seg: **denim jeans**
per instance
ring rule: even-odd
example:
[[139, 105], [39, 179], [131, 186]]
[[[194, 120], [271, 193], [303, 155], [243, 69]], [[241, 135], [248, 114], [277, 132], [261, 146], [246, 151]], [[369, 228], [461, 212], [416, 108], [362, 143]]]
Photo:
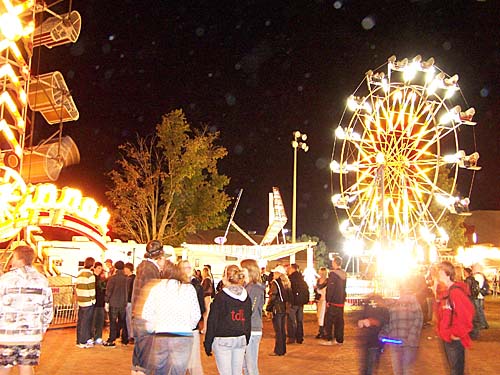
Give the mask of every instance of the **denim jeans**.
[[474, 306], [475, 306], [478, 317], [479, 323], [479, 328], [482, 329], [489, 328], [489, 324], [487, 322], [484, 311], [484, 298], [480, 298], [482, 299], [475, 299], [474, 302]]
[[77, 344], [84, 344], [92, 338], [92, 322], [94, 305], [86, 307], [78, 307], [77, 334]]
[[273, 314], [272, 323], [273, 321], [273, 326], [275, 333], [275, 340], [274, 353], [278, 355], [282, 355], [286, 354], [286, 336], [285, 325], [286, 313], [280, 313], [276, 314]]
[[303, 342], [304, 337], [303, 326], [303, 305], [297, 306], [299, 305], [292, 305], [289, 309], [287, 319], [287, 335], [290, 341], [299, 343]]
[[215, 357], [217, 368], [220, 375], [241, 375], [242, 373], [244, 359], [246, 347], [246, 337], [243, 335], [236, 337], [215, 337], [212, 347]]
[[141, 371], [147, 374], [147, 368], [151, 367], [149, 365], [152, 345], [153, 343], [153, 336], [147, 332], [145, 328], [146, 322], [142, 319], [134, 317], [132, 320], [132, 325], [134, 333], [134, 348], [132, 358], [132, 371]]
[[[325, 314], [325, 338], [331, 341], [335, 336], [335, 340], [339, 343], [343, 343], [344, 339], [344, 308], [335, 306], [327, 306]], [[333, 337], [332, 336], [332, 329], [333, 331]]]
[[191, 353], [193, 342], [193, 337], [191, 336], [181, 337], [183, 336], [175, 337], [153, 336], [153, 344], [151, 356], [150, 366], [148, 374], [155, 375], [163, 375], [167, 374], [172, 375], [185, 375], [187, 370]]
[[453, 340], [450, 342], [443, 342], [446, 355], [447, 359], [450, 369], [450, 375], [464, 375], [465, 361], [465, 350], [460, 340]]
[[132, 320], [132, 304], [129, 302], [126, 307], [126, 325], [127, 329], [128, 337], [131, 338], [135, 335], [133, 335]]
[[92, 324], [92, 333], [94, 340], [101, 339], [102, 339], [102, 335], [104, 324], [104, 307], [94, 307], [93, 317]]
[[407, 375], [411, 373], [411, 370], [416, 359], [417, 355], [418, 347], [412, 347], [393, 345], [390, 349], [391, 361], [394, 375]]
[[259, 375], [258, 360], [259, 348], [262, 336], [262, 332], [255, 332], [257, 333], [252, 332], [249, 342], [246, 349], [245, 356], [244, 365], [243, 369], [245, 375]]
[[110, 306], [109, 310], [110, 328], [110, 332], [108, 342], [113, 342], [121, 335], [121, 342], [125, 344], [128, 343], [128, 335], [126, 325], [126, 319], [125, 321], [126, 316], [125, 307], [112, 307]]

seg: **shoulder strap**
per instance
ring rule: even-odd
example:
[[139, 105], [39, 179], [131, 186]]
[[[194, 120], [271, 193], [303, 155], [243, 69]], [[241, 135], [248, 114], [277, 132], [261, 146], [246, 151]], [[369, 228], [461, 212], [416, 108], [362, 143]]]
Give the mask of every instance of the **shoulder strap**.
[[284, 301], [282, 294], [281, 289], [278, 282], [276, 281], [278, 280], [273, 280], [273, 282], [275, 282], [278, 289], [279, 294], [281, 302], [285, 302]]
[[465, 291], [462, 288], [455, 284], [454, 284], [452, 285], [451, 285], [448, 291], [448, 294], [447, 298], [449, 302], [451, 309], [451, 314], [449, 323], [449, 327], [451, 327], [452, 326], [455, 309], [455, 306], [453, 301], [451, 298], [451, 291], [455, 289], [457, 289], [461, 290], [464, 295], [466, 295]]

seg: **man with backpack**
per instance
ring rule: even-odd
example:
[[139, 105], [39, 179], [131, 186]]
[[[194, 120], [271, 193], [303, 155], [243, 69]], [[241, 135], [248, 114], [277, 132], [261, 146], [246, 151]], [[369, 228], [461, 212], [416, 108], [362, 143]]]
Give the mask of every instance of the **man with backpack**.
[[479, 284], [480, 288], [480, 292], [476, 301], [475, 300], [475, 305], [478, 315], [480, 329], [488, 329], [489, 325], [486, 319], [484, 311], [484, 300], [485, 296], [489, 294], [489, 285], [487, 280], [485, 276], [482, 272], [480, 264], [474, 264], [472, 267], [473, 274], [475, 278]]
[[447, 261], [442, 261], [438, 267], [438, 283], [435, 284], [436, 288], [436, 300], [437, 330], [439, 337], [443, 340], [445, 352], [449, 366], [451, 375], [463, 375], [465, 367], [465, 348], [471, 347], [471, 340], [469, 333], [473, 328], [474, 306], [470, 300], [467, 285], [463, 282], [455, 282], [455, 268], [453, 264]]
[[303, 305], [309, 302], [309, 289], [302, 275], [298, 270], [298, 265], [294, 263], [290, 265], [287, 271], [289, 279], [290, 279], [293, 296], [293, 300], [289, 308], [287, 316], [287, 333], [288, 339], [287, 344], [293, 344], [295, 343], [302, 344], [304, 339], [303, 320]]
[[473, 322], [473, 328], [470, 334], [471, 339], [475, 340], [479, 338], [479, 332], [481, 328], [480, 325], [480, 321], [477, 307], [478, 305], [478, 297], [480, 293], [480, 286], [477, 280], [473, 277], [472, 269], [467, 267], [468, 268], [464, 268], [464, 273], [465, 279], [464, 281], [467, 285], [469, 289], [470, 293], [470, 299], [474, 305], [475, 311]]

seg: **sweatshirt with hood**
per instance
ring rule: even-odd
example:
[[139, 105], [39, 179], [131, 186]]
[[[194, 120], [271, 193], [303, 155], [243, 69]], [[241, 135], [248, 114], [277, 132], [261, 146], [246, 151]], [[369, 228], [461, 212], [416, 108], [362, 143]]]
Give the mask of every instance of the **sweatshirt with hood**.
[[451, 342], [453, 340], [452, 336], [459, 338], [465, 348], [471, 347], [471, 340], [469, 333], [473, 327], [473, 321], [475, 310], [473, 305], [469, 298], [469, 293], [467, 285], [462, 282], [456, 282], [449, 288], [441, 291], [438, 295], [438, 299], [435, 306], [437, 315], [437, 332], [441, 339], [447, 342]]
[[347, 275], [345, 271], [341, 269], [337, 269], [330, 272], [327, 282], [326, 301], [328, 303], [338, 307], [343, 307], [346, 299], [346, 283]]
[[207, 323], [204, 345], [206, 353], [211, 353], [212, 349], [212, 345], [215, 337], [239, 337], [245, 334], [247, 345], [249, 341], [251, 333], [252, 304], [246, 290], [241, 286], [233, 286], [224, 287], [221, 292], [217, 293], [211, 305]]
[[252, 332], [262, 332], [262, 315], [265, 296], [265, 285], [261, 283], [250, 283], [245, 286], [245, 288], [249, 296], [252, 308], [251, 328]]

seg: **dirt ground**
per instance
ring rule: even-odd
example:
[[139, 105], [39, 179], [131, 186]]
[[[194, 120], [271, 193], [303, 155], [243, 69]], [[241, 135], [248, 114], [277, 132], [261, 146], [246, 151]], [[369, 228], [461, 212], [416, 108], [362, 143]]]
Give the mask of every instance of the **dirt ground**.
[[[315, 315], [311, 313], [305, 314], [305, 340], [303, 344], [288, 345], [285, 357], [272, 357], [267, 355], [273, 351], [274, 334], [270, 320], [265, 319], [263, 339], [261, 343], [259, 363], [260, 373], [265, 375], [296, 374], [303, 372], [309, 375], [323, 375], [328, 373], [359, 374], [359, 343], [360, 331], [356, 326], [356, 312], [346, 312], [345, 342], [343, 346], [335, 346], [329, 347], [321, 346], [314, 336], [317, 332]], [[113, 375], [130, 374], [130, 369], [133, 346], [122, 346], [118, 343], [114, 349], [100, 346], [90, 349], [80, 349], [75, 346], [75, 328], [48, 330], [43, 343], [41, 363], [36, 370], [37, 375], [77, 375], [106, 374]], [[496, 374], [500, 372], [500, 297], [488, 297], [485, 306], [490, 329], [481, 331], [481, 338], [474, 342], [473, 348], [467, 352], [466, 359], [467, 375], [484, 374]], [[413, 374], [447, 374], [440, 342], [435, 333], [433, 326], [423, 328], [418, 359]], [[207, 357], [202, 350], [202, 359], [205, 375], [217, 375], [214, 357]], [[388, 374], [392, 373], [388, 352], [384, 354], [377, 374]], [[108, 338], [106, 332], [103, 338]]]

